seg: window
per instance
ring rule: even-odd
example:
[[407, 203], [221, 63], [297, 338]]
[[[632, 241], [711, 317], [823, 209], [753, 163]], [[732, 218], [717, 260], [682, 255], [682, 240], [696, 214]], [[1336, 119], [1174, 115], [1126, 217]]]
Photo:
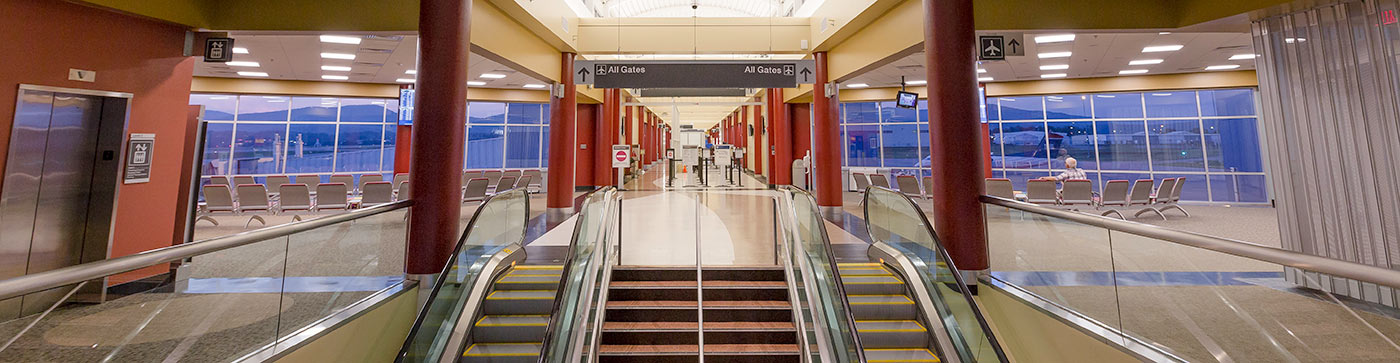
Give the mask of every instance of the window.
[[205, 148], [203, 154], [203, 160], [200, 172], [203, 175], [225, 175], [229, 173], [230, 155], [233, 137], [233, 123], [208, 123], [205, 134]]
[[468, 111], [469, 117], [468, 122], [474, 124], [505, 124], [505, 118], [506, 108], [504, 103], [482, 102], [471, 102]]
[[845, 118], [843, 119], [845, 123], [880, 123], [878, 107], [875, 103], [849, 103], [845, 105]]
[[911, 123], [903, 124], [886, 124], [881, 126], [881, 133], [883, 156], [883, 167], [910, 167], [917, 166], [920, 160], [918, 135], [920, 135], [917, 124]]
[[881, 166], [880, 154], [880, 137], [878, 125], [847, 125], [847, 154], [850, 166], [873, 167], [877, 167]]
[[999, 98], [997, 102], [1000, 106], [1000, 112], [1001, 120], [1041, 120], [1045, 119], [1043, 97], [1035, 96], [1022, 96], [1020, 97], [1005, 97]]
[[919, 121], [916, 109], [898, 108], [894, 102], [881, 102], [878, 104], [881, 115], [881, 122], [886, 123], [897, 123], [906, 122], [911, 123]]
[[466, 169], [503, 168], [503, 154], [505, 143], [504, 126], [491, 126], [469, 125], [467, 132], [466, 153]]
[[1048, 160], [1047, 137], [1043, 122], [1008, 122], [1002, 124], [1002, 144], [1004, 155], [1003, 162], [1007, 168], [1026, 169], [1043, 169], [1048, 168]]
[[336, 171], [379, 171], [384, 170], [379, 165], [381, 158], [381, 145], [383, 141], [383, 125], [347, 124], [340, 124], [337, 140], [335, 167]]
[[287, 154], [287, 160], [284, 173], [332, 173], [336, 142], [336, 124], [307, 124], [295, 123], [290, 125], [288, 133]]
[[1207, 165], [1210, 171], [1251, 172], [1263, 172], [1261, 150], [1257, 132], [1257, 120], [1253, 118], [1242, 119], [1209, 119], [1203, 120], [1203, 130], [1205, 138], [1207, 157]]
[[1253, 116], [1257, 114], [1254, 99], [1254, 92], [1248, 89], [1229, 89], [1225, 90], [1207, 90], [1199, 92], [1200, 108], [1203, 116]]
[[540, 104], [507, 103], [508, 113], [507, 122], [511, 124], [541, 124], [541, 109]]
[[1049, 131], [1048, 138], [1052, 168], [1065, 169], [1065, 159], [1072, 157], [1077, 160], [1079, 168], [1090, 170], [1098, 169], [1095, 153], [1094, 123], [1089, 121], [1079, 122], [1048, 122]]
[[1146, 161], [1148, 156], [1147, 140], [1144, 121], [1101, 121], [1095, 123], [1097, 132], [1095, 139], [1097, 144], [1098, 162], [1099, 168], [1103, 170], [1122, 170], [1147, 169]]
[[1199, 120], [1160, 120], [1148, 122], [1148, 132], [1152, 166], [1154, 171], [1204, 171], [1204, 161]]
[[[397, 102], [383, 99], [347, 98], [340, 100], [340, 122], [385, 122], [385, 112], [387, 104], [393, 103], [396, 110], [397, 106]], [[398, 117], [395, 115], [391, 120], [396, 121]]]
[[251, 175], [260, 176], [278, 174], [382, 173], [393, 169], [392, 155], [395, 142], [393, 124], [386, 131], [385, 120], [390, 108], [397, 110], [397, 99], [314, 97], [271, 95], [245, 95], [241, 96], [193, 94], [190, 103], [206, 105], [205, 161], [200, 169], [201, 175]]
[[267, 174], [276, 173], [281, 160], [280, 152], [286, 133], [287, 124], [242, 124], [236, 126], [234, 134], [232, 159], [233, 165], [232, 174]]
[[282, 96], [258, 96], [246, 95], [244, 96], [239, 96], [237, 119], [239, 121], [287, 121], [289, 116], [287, 114], [290, 100], [290, 97]]
[[506, 153], [505, 168], [536, 168], [540, 166], [540, 140], [541, 134], [540, 127], [524, 126], [508, 126], [506, 137]]
[[1150, 92], [1145, 94], [1145, 106], [1148, 118], [1191, 117], [1195, 117], [1199, 116], [1197, 101], [1195, 92], [1189, 91], [1179, 91], [1177, 92]]
[[292, 97], [291, 121], [315, 121], [332, 122], [337, 120], [339, 106], [340, 108], [339, 99], [335, 98], [307, 97]]
[[1091, 118], [1090, 104], [1087, 95], [1066, 95], [1064, 96], [1046, 96], [1045, 101], [1046, 115], [1047, 119], [1087, 119]]
[[230, 121], [234, 120], [238, 101], [236, 96], [228, 95], [214, 95], [192, 94], [190, 104], [193, 105], [201, 105], [205, 106], [204, 120], [209, 121]]
[[1144, 118], [1143, 113], [1142, 94], [1136, 93], [1121, 93], [1117, 94], [1095, 94], [1092, 100], [1095, 119]]

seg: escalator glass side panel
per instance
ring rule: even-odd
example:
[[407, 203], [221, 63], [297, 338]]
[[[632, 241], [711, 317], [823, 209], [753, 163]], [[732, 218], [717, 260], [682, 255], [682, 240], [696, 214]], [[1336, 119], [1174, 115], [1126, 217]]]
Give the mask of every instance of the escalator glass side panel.
[[522, 190], [512, 190], [494, 195], [480, 205], [465, 229], [444, 269], [434, 277], [435, 284], [408, 337], [397, 358], [398, 362], [428, 362], [437, 361], [445, 354], [459, 354], [464, 347], [449, 347], [452, 333], [462, 319], [463, 307], [472, 299], [471, 290], [482, 278], [490, 278], [493, 272], [485, 270], [491, 258], [510, 246], [523, 243], [529, 208], [528, 194]]
[[615, 254], [618, 199], [616, 190], [610, 187], [594, 193], [585, 200], [577, 221], [560, 280], [560, 288], [554, 302], [553, 315], [546, 330], [540, 362], [566, 362], [577, 356], [587, 354], [585, 350], [593, 344], [591, 332], [599, 327], [593, 326], [603, 312], [599, 306], [609, 266], [617, 261]]
[[943, 354], [957, 354], [964, 362], [1005, 361], [1005, 356], [997, 344], [980, 312], [972, 300], [971, 294], [938, 238], [931, 225], [918, 205], [901, 193], [886, 188], [870, 187], [865, 194], [865, 218], [869, 234], [874, 241], [891, 246], [909, 260], [918, 276], [908, 276], [910, 284], [921, 284], [928, 292], [938, 316], [928, 318], [945, 327], [955, 351]]
[[[805, 306], [801, 315], [811, 329], [824, 329], [833, 357], [839, 362], [858, 362], [864, 360], [864, 352], [856, 338], [854, 322], [846, 299], [846, 295], [825, 228], [824, 220], [821, 216], [815, 199], [812, 195], [800, 189], [785, 187], [791, 197], [792, 223], [787, 225], [794, 230], [781, 233], [793, 249], [791, 258], [802, 261], [790, 261], [790, 266], [796, 267], [806, 265], [815, 285], [799, 284], [800, 292], [816, 296], [815, 306]], [[810, 332], [803, 332], [810, 339], [816, 339], [817, 335]]]

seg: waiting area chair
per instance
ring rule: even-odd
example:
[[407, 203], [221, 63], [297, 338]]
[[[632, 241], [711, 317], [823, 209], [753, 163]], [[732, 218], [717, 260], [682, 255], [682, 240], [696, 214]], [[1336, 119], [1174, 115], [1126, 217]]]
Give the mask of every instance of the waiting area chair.
[[883, 174], [875, 173], [877, 174], [869, 174], [869, 179], [870, 185], [877, 186], [889, 189], [891, 186], [887, 177]]
[[463, 195], [463, 203], [472, 202], [480, 202], [484, 201], [488, 193], [490, 181], [488, 178], [482, 177], [470, 179], [465, 185]]
[[196, 223], [201, 220], [208, 221], [216, 227], [220, 224], [216, 219], [212, 218], [211, 214], [218, 213], [236, 213], [236, 206], [229, 186], [225, 184], [214, 184], [213, 183], [202, 186], [205, 202], [200, 211], [200, 216], [196, 219]]
[[866, 174], [862, 173], [852, 173], [853, 178], [856, 191], [861, 192], [865, 192], [871, 184]]
[[923, 195], [919, 185], [918, 178], [910, 175], [901, 175], [896, 177], [896, 182], [899, 191], [907, 196], [916, 198]]
[[1093, 198], [1092, 181], [1085, 179], [1072, 179], [1063, 181], [1063, 186], [1060, 192], [1060, 204], [1063, 208], [1076, 211], [1082, 208], [1095, 208], [1096, 206]]
[[372, 181], [362, 185], [360, 208], [365, 208], [373, 206], [391, 203], [394, 201], [394, 192], [392, 183], [383, 181]]
[[315, 207], [315, 211], [330, 210], [344, 210], [349, 209], [348, 191], [347, 184], [335, 182], [329, 183], [318, 184]]
[[932, 199], [933, 180], [931, 176], [926, 176], [922, 178], [922, 189], [924, 193], [925, 198], [931, 201]]
[[1058, 205], [1059, 203], [1056, 187], [1056, 182], [1052, 180], [1031, 179], [1027, 181], [1027, 201], [1034, 204], [1053, 205]]
[[[296, 183], [290, 184], [282, 184], [279, 188], [278, 213], [284, 214], [290, 212], [302, 211], [307, 212], [311, 212], [313, 208], [313, 204], [309, 188], [306, 184]], [[303, 219], [297, 214], [292, 214], [292, 220], [299, 221]]]
[[1010, 179], [1000, 178], [987, 178], [984, 182], [985, 191], [986, 195], [1001, 198], [1015, 200], [1015, 195], [1012, 182]]
[[238, 202], [236, 205], [236, 212], [240, 214], [254, 213], [245, 224], [245, 228], [249, 227], [254, 220], [259, 221], [263, 226], [267, 225], [266, 219], [262, 217], [259, 213], [268, 213], [273, 210], [268, 193], [264, 185], [258, 184], [239, 184], [236, 190], [238, 195]]

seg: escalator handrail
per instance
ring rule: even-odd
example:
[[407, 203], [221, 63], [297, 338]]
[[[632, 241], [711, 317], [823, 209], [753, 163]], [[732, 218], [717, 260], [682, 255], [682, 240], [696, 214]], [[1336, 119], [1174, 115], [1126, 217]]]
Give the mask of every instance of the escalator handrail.
[[[561, 293], [567, 282], [565, 279], [570, 275], [574, 258], [573, 252], [577, 245], [584, 228], [583, 215], [587, 210], [588, 202], [579, 207], [578, 216], [563, 265], [560, 276], [560, 284], [554, 298], [552, 312], [557, 313], [562, 307], [564, 294]], [[547, 349], [551, 342], [555, 338], [553, 332], [559, 323], [560, 314], [552, 314], [546, 328], [545, 335], [542, 340], [541, 349]], [[612, 193], [616, 188], [612, 185], [592, 191], [589, 195], [597, 193]], [[604, 217], [608, 215], [615, 198], [607, 197], [604, 202], [609, 203], [604, 209]], [[543, 350], [539, 356], [539, 362], [543, 363], [546, 357]], [[606, 252], [602, 249], [595, 249], [593, 253]], [[603, 244], [605, 239], [600, 238], [596, 243]], [[589, 198], [584, 198], [586, 203]]]
[[[857, 327], [854, 316], [851, 310], [849, 301], [840, 272], [829, 237], [824, 225], [814, 226], [820, 233], [825, 252], [830, 263], [831, 275], [837, 290], [836, 294], [844, 308], [846, 322], [850, 327], [853, 337], [852, 341], [860, 362], [867, 361], [862, 344], [856, 335]], [[789, 204], [794, 207], [795, 214], [795, 203], [790, 202], [799, 195], [816, 201], [814, 197], [806, 190], [788, 185], [782, 185], [781, 189], [789, 193]], [[814, 215], [819, 215], [819, 211], [814, 211]], [[795, 216], [792, 221], [796, 222]]]
[[[470, 234], [473, 230], [481, 214], [491, 202], [499, 196], [516, 193], [525, 193], [523, 199], [525, 204], [524, 215], [522, 221], [528, 225], [530, 207], [529, 194], [527, 190], [514, 188], [490, 195], [480, 203], [462, 233], [453, 250], [438, 276], [428, 297], [424, 301], [422, 308], [417, 317], [399, 352], [396, 356], [395, 362], [402, 362], [413, 342], [429, 312], [428, 308], [437, 296], [447, 279], [445, 278], [455, 262]], [[529, 228], [521, 228], [522, 232], [518, 243], [523, 244], [526, 235], [525, 231]], [[484, 276], [490, 278], [489, 274], [483, 274], [478, 276], [478, 280]]]
[[[870, 190], [879, 190], [899, 196], [914, 210], [922, 222], [933, 243], [937, 246], [936, 251], [945, 262], [958, 287], [959, 291], [967, 301], [988, 341], [1001, 362], [1006, 363], [1008, 360], [1004, 351], [977, 305], [954, 262], [947, 252], [932, 225], [920, 207], [910, 198], [902, 192], [889, 188], [871, 185], [862, 193], [864, 218], [867, 232], [872, 231], [870, 215]], [[873, 233], [870, 238], [875, 238]]]

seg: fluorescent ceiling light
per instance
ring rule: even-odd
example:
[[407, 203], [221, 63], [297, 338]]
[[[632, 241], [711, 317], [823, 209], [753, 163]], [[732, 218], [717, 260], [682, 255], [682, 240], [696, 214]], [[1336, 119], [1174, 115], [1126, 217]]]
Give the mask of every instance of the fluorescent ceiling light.
[[1071, 56], [1073, 52], [1050, 52], [1046, 53], [1039, 53], [1037, 57], [1041, 59], [1062, 58], [1066, 58]]
[[322, 79], [331, 80], [348, 80], [348, 76], [340, 75], [322, 75], [321, 77]]
[[1142, 51], [1144, 53], [1163, 52], [1176, 51], [1181, 49], [1184, 47], [1181, 45], [1164, 45], [1160, 46], [1152, 46], [1144, 47]]
[[249, 54], [249, 52], [247, 48], [239, 47], [234, 47], [232, 51], [236, 54]]
[[1218, 70], [1224, 70], [1235, 69], [1240, 67], [1240, 65], [1234, 64], [1229, 65], [1215, 65], [1206, 67], [1205, 70], [1209, 71]]
[[246, 61], [229, 61], [224, 63], [229, 66], [240, 67], [260, 67], [260, 64], [258, 62]]
[[415, 83], [417, 79], [411, 78], [400, 78], [395, 80], [397, 81], [395, 82], [402, 83]]
[[500, 74], [489, 73], [485, 73], [480, 75], [480, 78], [493, 79], [501, 79], [506, 77], [506, 75]]
[[405, 71], [405, 74], [414, 75], [418, 74], [417, 73], [417, 71], [413, 69], [412, 69]]
[[1173, 33], [1166, 31], [1161, 31], [1163, 32], [1159, 32], [1159, 35], [1169, 35]]
[[363, 38], [351, 36], [322, 35], [321, 35], [319, 41], [328, 43], [349, 44], [353, 44], [357, 45], [361, 43], [362, 39]]
[[926, 84], [926, 80], [911, 80], [913, 81], [908, 81], [904, 83], [907, 85], [924, 85]]
[[1304, 38], [1286, 38], [1285, 41], [1287, 43], [1303, 42], [1308, 41]]
[[547, 86], [543, 84], [526, 84], [522, 86], [525, 88], [538, 89], [546, 88]]
[[1037, 44], [1051, 43], [1072, 41], [1075, 40], [1075, 34], [1057, 34], [1055, 35], [1050, 35], [1036, 36], [1034, 39]]
[[985, 73], [989, 72], [985, 69], [978, 68], [977, 71], [978, 74]]
[[352, 68], [348, 66], [336, 66], [324, 65], [320, 68], [325, 71], [351, 71]]
[[1120, 75], [1141, 74], [1147, 73], [1149, 71], [1145, 69], [1138, 69], [1136, 70], [1124, 70], [1119, 72]]
[[1063, 73], [1057, 73], [1053, 74], [1045, 74], [1041, 75], [1041, 78], [1045, 79], [1050, 78], [1063, 78], [1067, 77], [1067, 74]]
[[994, 80], [993, 77], [979, 77], [978, 80], [980, 82], [989, 82]]
[[469, 81], [468, 80], [467, 85], [472, 86], [482, 86], [486, 85], [486, 82], [478, 81]]
[[1164, 61], [1161, 59], [1145, 59], [1141, 60], [1136, 60], [1130, 61], [1129, 65], [1153, 65], [1162, 63]]
[[268, 74], [264, 72], [237, 72], [237, 74], [241, 76], [258, 77], [268, 77]]
[[321, 53], [321, 58], [333, 59], [354, 60], [356, 56], [354, 54], [336, 53]]
[[1040, 70], [1065, 70], [1069, 68], [1069, 65], [1065, 64], [1061, 65], [1045, 65], [1039, 66]]
[[1238, 54], [1230, 57], [1229, 60], [1233, 61], [1238, 60], [1244, 60], [1253, 59], [1257, 57], [1257, 55], [1255, 54]]
[[854, 83], [852, 84], [847, 84], [848, 89], [849, 88], [864, 88], [869, 87], [869, 85], [864, 83]]

